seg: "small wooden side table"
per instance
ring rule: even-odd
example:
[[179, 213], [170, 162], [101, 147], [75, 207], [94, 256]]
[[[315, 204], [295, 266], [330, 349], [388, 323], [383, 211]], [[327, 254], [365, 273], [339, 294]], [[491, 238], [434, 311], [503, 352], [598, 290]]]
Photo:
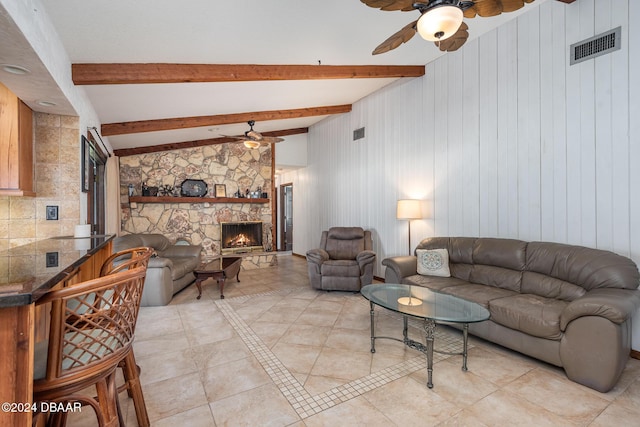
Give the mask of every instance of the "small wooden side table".
[[237, 282], [240, 282], [239, 275], [242, 259], [242, 257], [231, 256], [227, 257], [218, 256], [212, 260], [205, 260], [194, 272], [196, 279], [196, 285], [198, 289], [198, 294], [197, 299], [201, 299], [202, 289], [202, 282], [209, 278], [212, 278], [216, 280], [220, 288], [220, 298], [224, 300], [224, 288], [225, 280], [230, 277], [236, 276]]

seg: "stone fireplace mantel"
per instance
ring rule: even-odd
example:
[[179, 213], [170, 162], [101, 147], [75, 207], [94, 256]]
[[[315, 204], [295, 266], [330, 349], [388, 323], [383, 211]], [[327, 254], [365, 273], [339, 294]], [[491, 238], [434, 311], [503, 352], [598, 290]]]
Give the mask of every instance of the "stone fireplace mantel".
[[146, 203], [268, 203], [270, 199], [266, 198], [229, 198], [189, 197], [156, 196], [129, 196], [129, 202]]

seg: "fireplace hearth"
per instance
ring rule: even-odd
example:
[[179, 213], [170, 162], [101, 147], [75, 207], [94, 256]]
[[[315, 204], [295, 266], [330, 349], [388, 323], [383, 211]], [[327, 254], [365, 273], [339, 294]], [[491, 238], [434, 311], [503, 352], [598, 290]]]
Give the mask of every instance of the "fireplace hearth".
[[221, 223], [221, 254], [249, 252], [256, 251], [263, 251], [263, 244], [262, 239], [263, 233], [262, 228], [262, 222], [257, 221], [255, 222], [237, 222]]

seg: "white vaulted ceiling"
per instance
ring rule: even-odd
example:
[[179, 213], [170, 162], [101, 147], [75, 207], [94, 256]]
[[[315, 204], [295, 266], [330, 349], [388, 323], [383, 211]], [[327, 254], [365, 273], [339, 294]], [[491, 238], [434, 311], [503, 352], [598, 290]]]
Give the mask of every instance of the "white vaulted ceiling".
[[[235, 0], [231, 1], [193, 0], [114, 0], [110, 1], [80, 0], [43, 1], [44, 11], [53, 24], [72, 64], [147, 63], [183, 64], [344, 65], [424, 65], [442, 55], [435, 45], [418, 37], [388, 53], [372, 56], [371, 51], [386, 38], [419, 16], [418, 12], [386, 12], [371, 8], [357, 0]], [[351, 104], [394, 81], [397, 77], [308, 80], [87, 85], [83, 87], [102, 124], [299, 109]], [[32, 78], [45, 74], [38, 85], [21, 83], [11, 76], [0, 75], [0, 79], [35, 110], [69, 114], [69, 106], [54, 89], [48, 94], [45, 87], [52, 82], [36, 56], [14, 28], [6, 9], [0, 7], [1, 29], [4, 41], [0, 41], [0, 63], [18, 63], [37, 71]], [[134, 133], [106, 136], [114, 150], [216, 138], [225, 135], [240, 135], [249, 128], [244, 120], [238, 123], [202, 125], [181, 129]], [[262, 133], [309, 127], [327, 115], [256, 121], [255, 129]], [[546, 0], [537, 0], [518, 11], [490, 18], [466, 19], [472, 39]], [[57, 102], [60, 107], [47, 109], [35, 103], [48, 97]], [[34, 10], [41, 3], [34, 1]]]

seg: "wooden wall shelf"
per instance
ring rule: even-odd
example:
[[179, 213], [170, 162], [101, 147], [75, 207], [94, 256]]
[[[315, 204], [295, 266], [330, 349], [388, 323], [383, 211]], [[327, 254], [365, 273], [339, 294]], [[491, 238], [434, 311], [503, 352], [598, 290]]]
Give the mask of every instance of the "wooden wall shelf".
[[229, 197], [221, 198], [199, 197], [183, 197], [161, 196], [129, 196], [129, 202], [146, 203], [268, 203], [270, 199], [266, 198], [227, 198]]

